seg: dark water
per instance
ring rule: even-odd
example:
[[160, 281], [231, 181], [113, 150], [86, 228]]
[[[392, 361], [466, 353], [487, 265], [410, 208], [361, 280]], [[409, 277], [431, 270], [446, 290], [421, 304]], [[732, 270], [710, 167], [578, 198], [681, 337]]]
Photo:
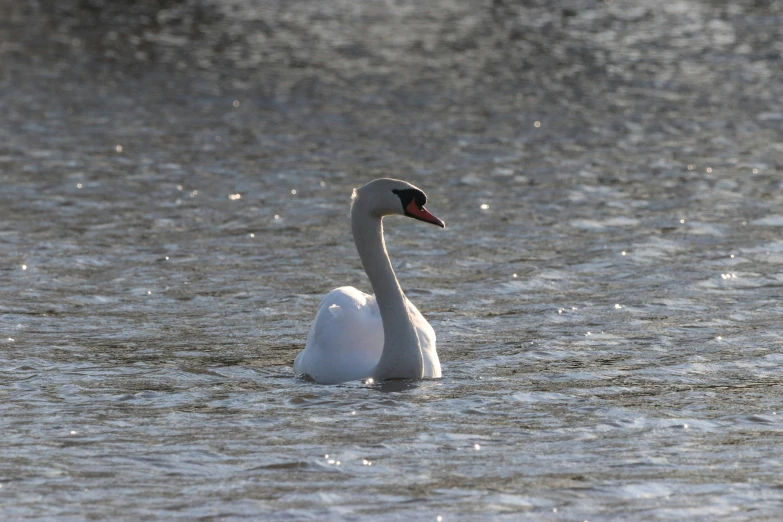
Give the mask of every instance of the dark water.
[[[3, 2], [0, 6], [0, 509], [3, 519], [221, 519], [340, 520], [773, 520], [783, 512], [783, 373], [783, 239], [783, 5], [773, 1], [572, 2], [372, 1]], [[317, 385], [296, 379], [291, 369], [322, 295], [342, 284], [370, 290], [351, 239], [347, 212], [351, 189], [381, 175], [406, 179], [427, 191], [430, 209], [449, 224], [445, 232], [404, 218], [387, 220], [387, 241], [402, 287], [436, 329], [444, 379], [390, 387]]]

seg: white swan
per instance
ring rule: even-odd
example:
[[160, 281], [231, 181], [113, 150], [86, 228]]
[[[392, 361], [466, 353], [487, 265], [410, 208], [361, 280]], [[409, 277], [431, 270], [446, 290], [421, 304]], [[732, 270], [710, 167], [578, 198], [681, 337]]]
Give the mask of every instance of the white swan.
[[425, 209], [426, 195], [418, 188], [406, 182], [392, 179], [377, 179], [354, 191], [352, 199], [351, 214], [352, 233], [360, 257], [375, 294], [371, 296], [351, 287], [343, 287], [333, 290], [322, 300], [306, 342], [305, 348], [295, 359], [294, 370], [297, 375], [306, 374], [318, 383], [331, 384], [369, 378], [379, 381], [398, 378], [441, 378], [441, 368], [436, 350], [434, 330], [404, 294], [397, 280], [387, 253], [383, 235], [382, 218], [387, 215], [403, 215], [444, 227], [444, 223]]

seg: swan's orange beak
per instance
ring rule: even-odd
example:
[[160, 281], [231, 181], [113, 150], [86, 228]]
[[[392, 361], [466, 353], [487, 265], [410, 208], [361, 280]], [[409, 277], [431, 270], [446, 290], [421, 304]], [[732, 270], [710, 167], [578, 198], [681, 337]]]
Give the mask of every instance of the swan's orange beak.
[[445, 223], [441, 220], [432, 214], [423, 207], [418, 207], [415, 201], [411, 201], [405, 209], [405, 213], [407, 216], [445, 228]]

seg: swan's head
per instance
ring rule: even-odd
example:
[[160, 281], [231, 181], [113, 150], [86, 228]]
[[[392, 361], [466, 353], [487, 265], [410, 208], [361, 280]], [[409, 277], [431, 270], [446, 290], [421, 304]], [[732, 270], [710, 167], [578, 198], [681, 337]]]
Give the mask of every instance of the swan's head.
[[370, 182], [359, 189], [355, 189], [352, 198], [354, 206], [359, 202], [373, 215], [380, 217], [388, 215], [401, 215], [413, 218], [445, 228], [445, 223], [427, 210], [424, 206], [427, 200], [426, 194], [421, 190], [413, 185], [404, 181], [387, 178], [381, 178]]

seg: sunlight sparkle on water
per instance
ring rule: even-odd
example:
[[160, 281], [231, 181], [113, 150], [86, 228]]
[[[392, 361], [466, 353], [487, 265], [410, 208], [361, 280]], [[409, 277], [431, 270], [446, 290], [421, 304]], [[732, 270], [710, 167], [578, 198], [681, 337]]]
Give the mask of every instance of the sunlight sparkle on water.
[[[563, 518], [576, 522], [589, 512], [607, 520], [638, 512], [651, 519], [756, 513], [758, 519], [776, 519], [769, 439], [783, 424], [782, 388], [771, 386], [780, 357], [780, 261], [783, 255], [780, 164], [783, 87], [773, 29], [747, 30], [783, 14], [783, 1], [492, 2], [492, 9], [469, 9], [471, 3], [323, 2], [275, 3], [236, 1], [115, 2], [70, 0], [48, 10], [13, 8], [0, 30], [8, 39], [8, 96], [2, 100], [9, 138], [0, 154], [6, 188], [4, 288], [0, 348], [15, 387], [32, 393], [2, 394], [8, 418], [27, 427], [24, 444], [4, 445], [5, 475], [30, 479], [1, 483], [2, 512], [69, 518], [76, 505], [86, 518], [105, 519], [120, 506], [130, 519], [164, 518], [171, 513], [171, 476], [185, 476], [189, 490], [203, 493], [182, 512], [281, 514], [298, 518], [410, 519], [437, 522]], [[320, 383], [292, 370], [327, 292], [344, 284], [374, 294], [351, 232], [350, 189], [386, 175], [411, 182], [427, 194], [433, 214], [461, 216], [458, 233], [394, 217], [384, 228], [396, 280], [439, 339], [442, 379]], [[610, 251], [626, 241], [634, 246], [634, 259], [617, 265]], [[516, 266], [529, 272], [519, 284], [507, 285], [499, 275]], [[348, 459], [345, 470], [335, 455], [313, 453], [332, 446]], [[225, 442], [211, 436], [242, 421]], [[115, 136], [138, 146], [128, 158]], [[555, 60], [536, 60], [529, 49], [542, 49]], [[238, 332], [253, 343], [224, 343]], [[299, 216], [274, 213], [295, 204]], [[85, 14], [100, 17], [99, 24], [82, 23]], [[77, 419], [87, 433], [66, 426]], [[607, 89], [607, 75], [621, 83]]]

